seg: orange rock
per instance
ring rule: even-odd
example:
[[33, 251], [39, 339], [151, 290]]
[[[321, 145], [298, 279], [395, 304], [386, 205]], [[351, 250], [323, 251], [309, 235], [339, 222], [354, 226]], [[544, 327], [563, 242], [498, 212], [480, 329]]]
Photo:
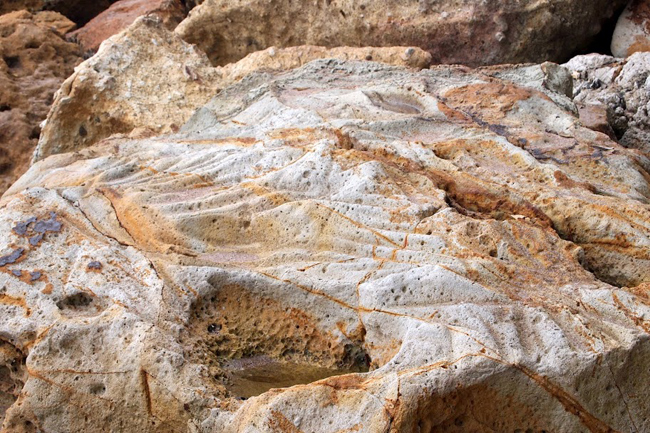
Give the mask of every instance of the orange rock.
[[25, 11], [19, 11], [0, 16], [0, 120], [0, 195], [28, 168], [32, 153], [40, 133], [39, 124], [47, 114], [55, 92], [63, 81], [81, 60], [81, 54], [78, 45], [64, 41], [62, 33], [75, 26], [70, 20], [55, 12], [43, 12], [33, 15]]

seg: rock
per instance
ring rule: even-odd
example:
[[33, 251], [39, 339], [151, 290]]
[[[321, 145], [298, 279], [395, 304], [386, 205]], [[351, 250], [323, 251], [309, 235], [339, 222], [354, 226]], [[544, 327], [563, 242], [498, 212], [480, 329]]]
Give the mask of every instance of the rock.
[[176, 131], [189, 117], [194, 110], [204, 104], [216, 93], [220, 75], [210, 64], [204, 55], [166, 30], [158, 17], [141, 17], [127, 31], [114, 36], [102, 44], [97, 54], [81, 64], [63, 84], [58, 92], [43, 129], [35, 155], [36, 160], [46, 155], [76, 150], [94, 143], [113, 134], [128, 133], [138, 126], [140, 134], [169, 133]]
[[[417, 71], [370, 62], [319, 60], [285, 73], [257, 72], [220, 92], [174, 135], [135, 139], [117, 136], [74, 153], [55, 155], [36, 163], [0, 200], [0, 257], [18, 257], [0, 268], [0, 333], [7, 349], [0, 383], [6, 384], [4, 431], [32, 428], [44, 431], [314, 432], [551, 431], [650, 431], [650, 299], [650, 192], [645, 157], [580, 124], [570, 98], [545, 86], [541, 65], [480, 70], [448, 65]], [[284, 388], [286, 371], [305, 383]], [[24, 371], [7, 372], [24, 359]]]
[[[43, 11], [32, 15], [32, 18], [37, 25], [41, 27], [46, 27], [52, 29], [61, 35], [65, 35], [76, 28], [76, 24], [57, 12]], [[20, 15], [24, 15], [24, 12], [19, 12]]]
[[146, 15], [154, 15], [160, 18], [167, 29], [172, 30], [183, 20], [186, 14], [186, 9], [181, 0], [119, 0], [93, 19], [82, 28], [69, 35], [80, 43], [85, 51], [97, 51], [101, 42], [131, 25], [138, 17]]
[[297, 46], [299, 47], [279, 48], [273, 47], [250, 54], [236, 63], [229, 64], [221, 68], [216, 68], [223, 74], [225, 86], [240, 80], [254, 71], [266, 71], [270, 72], [285, 71], [299, 67], [314, 60], [332, 58], [342, 60], [363, 60], [418, 69], [428, 68], [432, 60], [431, 55], [421, 49], [413, 47], [345, 47], [329, 48], [314, 46]]
[[616, 140], [615, 134], [609, 122], [608, 110], [606, 105], [601, 103], [578, 104], [579, 118], [583, 125], [588, 128], [608, 135], [612, 139]]
[[74, 27], [73, 23], [61, 15], [53, 12], [41, 12], [33, 15], [25, 11], [20, 11], [0, 16], [0, 189], [0, 195], [27, 169], [40, 132], [39, 123], [45, 119], [55, 91], [81, 60], [81, 53], [76, 45], [65, 41], [61, 32]]
[[568, 69], [572, 70], [576, 78], [575, 91], [575, 101], [579, 104], [600, 104], [606, 106], [606, 114], [609, 125], [615, 134], [619, 142], [626, 147], [639, 149], [646, 157], [650, 157], [650, 120], [648, 116], [648, 110], [650, 106], [650, 82], [648, 78], [650, 71], [650, 53], [639, 52], [623, 60], [601, 55], [593, 55], [579, 56], [573, 59], [565, 65]]
[[27, 10], [32, 12], [47, 11], [54, 11], [62, 14], [80, 26], [82, 26], [95, 16], [110, 6], [115, 0], [16, 0], [3, 0], [0, 4], [0, 14], [4, 14], [12, 11]]
[[105, 43], [97, 54], [82, 64], [66, 81], [58, 92], [42, 133], [36, 153], [35, 161], [52, 154], [77, 150], [117, 133], [154, 134], [175, 132], [200, 107], [222, 88], [256, 70], [284, 70], [298, 67], [311, 60], [327, 57], [358, 60], [368, 59], [391, 64], [422, 68], [430, 65], [430, 56], [420, 49], [405, 47], [375, 48], [339, 48], [330, 50], [320, 47], [296, 47], [288, 49], [270, 48], [264, 52], [255, 53], [235, 64], [220, 68], [212, 67], [204, 54], [165, 29], [161, 22], [151, 16], [138, 21], [124, 33], [117, 35]]
[[632, 0], [618, 19], [612, 39], [611, 46], [611, 50], [614, 56], [624, 58], [641, 51], [650, 51], [650, 2], [646, 0]]
[[348, 0], [333, 2], [305, 2], [284, 0], [271, 2], [264, 0], [207, 0], [194, 9], [176, 31], [185, 41], [197, 44], [216, 66], [234, 62], [253, 52], [273, 46], [284, 47], [309, 44], [328, 47], [345, 46], [417, 46], [431, 53], [435, 63], [478, 65], [527, 62], [564, 61], [579, 48], [584, 48], [599, 32], [604, 21], [625, 5], [626, 0], [597, 0], [586, 2], [579, 0], [562, 0], [552, 1], [523, 0], [468, 2], [423, 0], [407, 2], [395, 0], [383, 0], [371, 2]]

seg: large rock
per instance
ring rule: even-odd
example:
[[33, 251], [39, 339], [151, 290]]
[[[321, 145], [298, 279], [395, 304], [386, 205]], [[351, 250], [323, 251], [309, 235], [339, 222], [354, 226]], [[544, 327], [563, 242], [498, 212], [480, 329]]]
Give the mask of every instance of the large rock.
[[359, 432], [508, 431], [650, 431], [650, 300], [650, 192], [645, 157], [580, 124], [558, 65], [493, 68], [482, 71], [448, 65], [418, 72], [373, 63], [321, 60], [284, 74], [257, 73], [228, 88], [203, 107], [173, 136], [144, 139], [113, 138], [79, 152], [52, 156], [35, 164], [0, 200], [0, 334], [4, 343], [0, 378], [6, 410], [3, 431]]
[[222, 65], [236, 61], [250, 53], [272, 46], [284, 47], [308, 44], [330, 47], [341, 46], [375, 46], [414, 45], [429, 51], [435, 63], [458, 63], [472, 65], [525, 62], [564, 61], [579, 48], [583, 47], [599, 32], [604, 21], [625, 4], [627, 0], [561, 0], [551, 1], [529, 0], [489, 0], [478, 2], [463, 2], [456, 0], [427, 0], [411, 1], [389, 0], [365, 1], [353, 0], [327, 1], [207, 0], [191, 11], [189, 16], [176, 30], [186, 41], [196, 44], [207, 53], [213, 64]]
[[648, 114], [650, 107], [650, 53], [638, 52], [626, 59], [618, 59], [608, 56], [594, 54], [576, 57], [567, 63], [566, 67], [573, 71], [575, 78], [575, 102], [593, 112], [600, 112], [601, 125], [607, 124], [619, 142], [627, 147], [639, 149], [646, 157], [650, 157], [650, 118]]
[[186, 7], [181, 0], [120, 0], [94, 18], [82, 28], [69, 35], [76, 40], [85, 50], [95, 52], [103, 41], [125, 29], [135, 21], [138, 17], [146, 15], [156, 15], [169, 30], [173, 30], [184, 18], [187, 12]]
[[646, 0], [632, 0], [618, 19], [612, 39], [611, 46], [611, 50], [614, 56], [626, 58], [636, 52], [645, 51], [650, 51], [650, 1]]
[[145, 17], [121, 34], [115, 36], [104, 44], [97, 54], [82, 64], [65, 82], [58, 93], [41, 135], [35, 158], [37, 160], [52, 154], [78, 150], [116, 133], [132, 133], [138, 136], [174, 132], [199, 108], [221, 89], [256, 70], [278, 71], [296, 68], [314, 59], [334, 57], [345, 60], [369, 60], [418, 68], [428, 67], [431, 61], [430, 55], [417, 48], [401, 47], [379, 48], [344, 48], [330, 49], [309, 46], [284, 49], [271, 48], [251, 55], [237, 63], [221, 68], [213, 68], [205, 55], [167, 30], [161, 20], [151, 17]]
[[39, 123], [46, 117], [55, 92], [66, 77], [72, 73], [73, 69], [81, 60], [81, 53], [77, 45], [65, 41], [62, 34], [74, 27], [73, 23], [58, 13], [50, 12], [43, 12], [33, 15], [25, 11], [21, 11], [0, 16], [0, 195], [27, 169], [40, 133]]
[[53, 11], [58, 12], [64, 15], [80, 26], [84, 25], [87, 22], [102, 11], [108, 8], [115, 0], [3, 0], [0, 3], [0, 14], [21, 10], [27, 10], [31, 12], [48, 11]]

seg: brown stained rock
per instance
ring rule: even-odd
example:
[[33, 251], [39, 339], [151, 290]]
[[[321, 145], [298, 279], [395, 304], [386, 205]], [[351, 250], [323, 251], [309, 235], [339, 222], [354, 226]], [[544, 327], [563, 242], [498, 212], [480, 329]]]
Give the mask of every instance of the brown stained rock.
[[115, 0], [3, 0], [0, 3], [0, 14], [21, 10], [26, 10], [34, 13], [42, 11], [50, 11], [57, 12], [65, 16], [74, 22], [77, 26], [82, 26], [95, 16], [110, 6]]
[[611, 46], [611, 50], [614, 56], [624, 58], [638, 52], [650, 51], [650, 1], [646, 0], [632, 0], [619, 18], [612, 39]]
[[[584, 126], [566, 92], [563, 70], [535, 65], [479, 69], [446, 65], [418, 71], [370, 62], [325, 59], [286, 72], [256, 72], [226, 88], [198, 110], [175, 135], [144, 138], [115, 137], [71, 153], [53, 155], [35, 164], [0, 200], [0, 256], [24, 247], [20, 261], [6, 264], [0, 274], [0, 334], [25, 355], [26, 380], [6, 414], [3, 430], [12, 433], [28, 423], [43, 431], [312, 432], [397, 432], [476, 431], [621, 432], [650, 430], [650, 297], [650, 186], [642, 154]], [[250, 382], [277, 383], [255, 368], [272, 362], [302, 370], [341, 368], [338, 375], [286, 388], [271, 389], [246, 401], [233, 391], [234, 370]], [[62, 227], [33, 246], [27, 240], [43, 215], [35, 209], [53, 211]], [[27, 269], [44, 272], [40, 280], [26, 282]], [[90, 260], [102, 263], [101, 272], [88, 272]]]
[[0, 195], [28, 168], [40, 131], [40, 124], [45, 118], [53, 99], [53, 95], [65, 78], [71, 74], [74, 68], [81, 60], [81, 52], [77, 45], [65, 41], [61, 32], [74, 27], [73, 23], [61, 15], [53, 12], [43, 12], [33, 15], [25, 11], [20, 11], [0, 16]]
[[186, 14], [186, 8], [181, 0], [120, 0], [98, 15], [80, 29], [69, 35], [80, 44], [84, 51], [96, 51], [101, 43], [109, 37], [122, 31], [134, 22], [138, 17], [146, 15], [154, 15], [161, 19], [162, 23], [167, 29], [172, 30], [183, 20]]
[[580, 0], [541, 1], [533, 0], [494, 0], [475, 2], [421, 0], [406, 2], [397, 0], [317, 2], [249, 0], [207, 0], [190, 12], [189, 17], [175, 30], [183, 39], [200, 47], [216, 66], [234, 62], [253, 52], [273, 46], [284, 47], [310, 44], [329, 47], [347, 46], [417, 46], [431, 53], [434, 63], [478, 65], [527, 62], [563, 61], [598, 34], [604, 21], [625, 4], [626, 0], [598, 0], [587, 2]]
[[605, 134], [615, 140], [616, 138], [615, 134], [609, 122], [607, 112], [607, 106], [601, 103], [592, 103], [588, 104], [579, 104], [578, 107], [580, 120], [584, 126], [591, 129]]
[[153, 134], [175, 132], [200, 107], [223, 88], [257, 70], [272, 71], [290, 70], [318, 58], [338, 58], [344, 60], [367, 60], [422, 69], [430, 65], [430, 55], [418, 48], [406, 47], [374, 48], [370, 47], [329, 49], [311, 46], [282, 49], [273, 48], [248, 56], [237, 63], [220, 68], [213, 68], [204, 54], [168, 31], [157, 17], [144, 17], [124, 32], [112, 38], [104, 44], [97, 54], [80, 66], [66, 81], [57, 94], [45, 125], [35, 157], [36, 161], [52, 154], [82, 149], [114, 134], [129, 133], [142, 137]]

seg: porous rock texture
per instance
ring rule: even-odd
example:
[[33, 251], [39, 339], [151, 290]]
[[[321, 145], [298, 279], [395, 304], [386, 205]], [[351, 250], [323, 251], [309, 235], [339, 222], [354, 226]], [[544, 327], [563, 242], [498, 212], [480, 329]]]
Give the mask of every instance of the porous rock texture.
[[[565, 66], [572, 71], [575, 78], [574, 92], [575, 102], [592, 114], [591, 119], [596, 118], [601, 127], [610, 130], [609, 134], [626, 147], [638, 149], [650, 158], [650, 118], [648, 114], [650, 110], [650, 53], [638, 52], [625, 59], [618, 59], [608, 56], [595, 54], [574, 57]], [[590, 121], [581, 116], [582, 120]]]
[[62, 14], [80, 26], [84, 25], [87, 22], [102, 11], [109, 7], [115, 0], [3, 0], [0, 3], [0, 14], [3, 14], [14, 11], [25, 10], [32, 12], [47, 11], [54, 11]]
[[455, 0], [420, 0], [416, 1], [386, 0], [369, 1], [351, 0], [327, 1], [207, 0], [190, 12], [189, 17], [178, 26], [177, 31], [184, 40], [198, 45], [216, 66], [231, 63], [252, 52], [274, 46], [284, 47], [309, 44], [328, 47], [343, 46], [417, 46], [431, 53], [435, 63], [459, 63], [473, 66], [502, 63], [564, 61], [598, 34], [604, 21], [626, 4], [626, 0], [489, 0], [472, 2]]
[[57, 94], [43, 130], [35, 156], [36, 161], [51, 154], [78, 150], [116, 133], [130, 133], [137, 136], [175, 132], [199, 108], [220, 90], [256, 70], [278, 71], [295, 68], [315, 59], [332, 57], [344, 60], [372, 60], [395, 65], [419, 68], [429, 67], [432, 56], [418, 48], [404, 47], [372, 48], [328, 48], [307, 46], [284, 49], [271, 48], [248, 56], [235, 64], [214, 68], [202, 52], [167, 30], [162, 22], [155, 17], [143, 17], [123, 32], [108, 40], [94, 56], [82, 64], [65, 82]]
[[[499, 431], [641, 432], [650, 430], [650, 299], [650, 222], [648, 160], [641, 152], [624, 148], [604, 134], [582, 126], [572, 102], [561, 90], [560, 72], [549, 65], [472, 69], [450, 65], [417, 72], [370, 62], [320, 60], [284, 74], [255, 73], [223, 91], [203, 107], [175, 135], [141, 139], [114, 137], [78, 152], [55, 155], [37, 163], [0, 199], [0, 328], [5, 366], [0, 368], [5, 411], [4, 431], [370, 432]], [[270, 391], [242, 402], [228, 388], [227, 363], [266, 356], [284, 362], [363, 371]]]
[[135, 21], [138, 17], [146, 15], [154, 15], [159, 18], [167, 29], [172, 30], [185, 18], [187, 12], [185, 4], [180, 0], [120, 0], [94, 18], [82, 28], [69, 35], [80, 44], [85, 51], [95, 52], [103, 41], [125, 29]]
[[636, 52], [643, 51], [650, 51], [650, 1], [646, 0], [632, 0], [618, 19], [612, 39], [611, 44], [611, 51], [614, 56], [625, 58]]
[[54, 94], [65, 78], [71, 74], [74, 68], [81, 60], [81, 53], [78, 46], [65, 40], [62, 34], [74, 27], [74, 23], [56, 12], [42, 12], [34, 14], [24, 11], [18, 11], [0, 16], [0, 195], [28, 168], [40, 131], [39, 123], [45, 119]]

